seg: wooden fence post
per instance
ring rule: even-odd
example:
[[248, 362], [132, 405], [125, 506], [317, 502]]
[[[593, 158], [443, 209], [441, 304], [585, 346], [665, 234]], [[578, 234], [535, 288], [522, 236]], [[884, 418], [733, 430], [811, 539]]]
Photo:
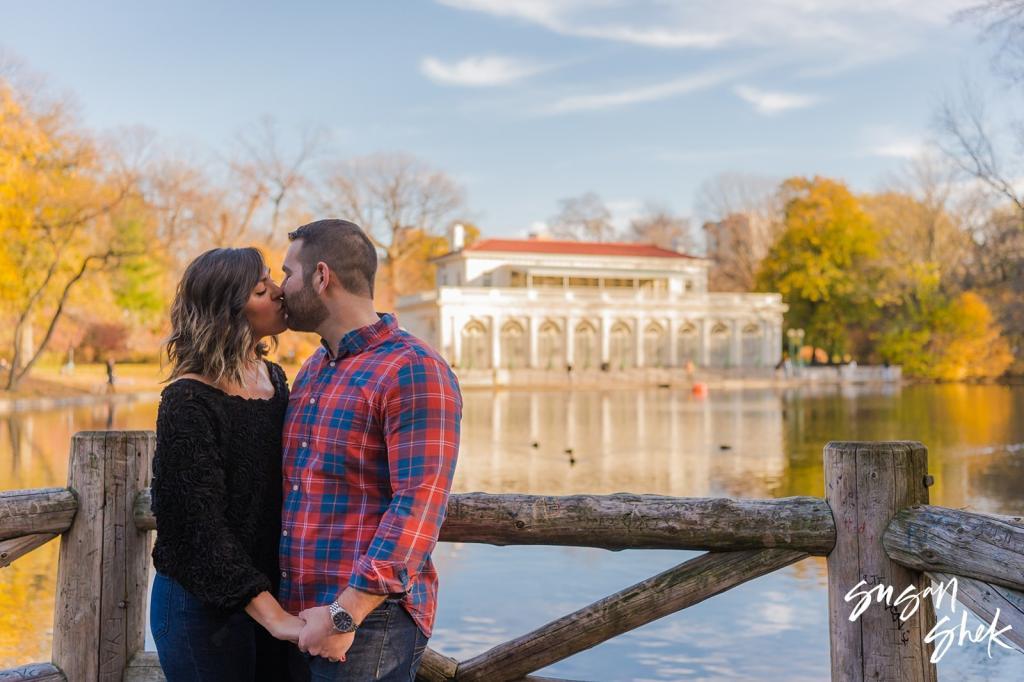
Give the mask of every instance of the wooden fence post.
[[925, 644], [924, 638], [934, 625], [935, 617], [930, 598], [923, 598], [916, 613], [905, 622], [899, 617], [903, 606], [889, 606], [876, 600], [852, 623], [849, 618], [859, 599], [845, 600], [846, 595], [862, 581], [867, 582], [856, 590], [865, 593], [876, 585], [893, 588], [890, 605], [908, 585], [918, 594], [931, 583], [922, 573], [904, 567], [890, 560], [882, 544], [884, 533], [893, 516], [902, 508], [927, 502], [927, 449], [918, 442], [831, 442], [824, 448], [824, 470], [827, 500], [835, 519], [836, 543], [827, 560], [830, 640], [832, 680], [839, 682], [934, 682], [937, 678], [936, 666], [929, 661], [933, 646]]
[[53, 662], [69, 680], [83, 681], [121, 682], [129, 660], [144, 647], [149, 557], [149, 536], [135, 527], [133, 505], [137, 494], [149, 485], [150, 469], [155, 440], [153, 432], [78, 432], [72, 440], [68, 485], [78, 497], [78, 511], [69, 530], [61, 537], [54, 627]]

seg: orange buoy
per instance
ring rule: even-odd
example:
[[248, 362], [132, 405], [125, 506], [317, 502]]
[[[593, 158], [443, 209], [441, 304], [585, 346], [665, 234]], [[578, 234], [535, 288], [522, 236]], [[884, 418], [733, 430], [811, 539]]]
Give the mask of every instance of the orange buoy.
[[706, 397], [708, 394], [708, 387], [706, 383], [700, 382], [695, 382], [692, 386], [691, 393], [696, 397]]

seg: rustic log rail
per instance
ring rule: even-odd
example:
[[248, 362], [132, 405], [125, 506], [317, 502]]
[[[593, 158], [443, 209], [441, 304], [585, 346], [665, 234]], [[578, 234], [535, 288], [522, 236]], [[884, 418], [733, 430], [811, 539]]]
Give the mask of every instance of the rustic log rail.
[[[929, 601], [907, 623], [893, 617], [885, 606], [872, 606], [854, 623], [848, 617], [854, 605], [842, 597], [861, 580], [902, 588], [958, 578], [958, 600], [987, 621], [1000, 609], [1000, 622], [1014, 627], [1004, 636], [1024, 649], [1024, 520], [928, 506], [927, 449], [913, 442], [855, 443], [833, 442], [825, 447], [826, 498], [801, 497], [767, 500], [688, 498], [627, 494], [560, 497], [474, 493], [452, 495], [440, 540], [505, 545], [554, 545], [625, 549], [696, 549], [708, 552], [461, 663], [427, 648], [418, 678], [427, 682], [511, 680], [559, 682], [530, 674], [599, 643], [810, 556], [828, 556], [830, 641], [833, 680], [931, 681], [937, 677], [923, 638], [936, 621]], [[154, 653], [143, 651], [151, 532], [155, 527], [148, 488], [154, 443], [152, 432], [85, 432], [73, 437], [68, 487], [0, 492], [0, 568], [61, 535], [52, 661], [0, 672], [0, 680], [156, 682], [164, 679]]]

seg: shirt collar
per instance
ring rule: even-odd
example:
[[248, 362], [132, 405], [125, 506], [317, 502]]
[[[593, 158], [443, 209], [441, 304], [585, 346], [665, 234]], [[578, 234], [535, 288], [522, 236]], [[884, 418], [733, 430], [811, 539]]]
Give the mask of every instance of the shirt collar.
[[[378, 344], [397, 332], [399, 328], [395, 316], [389, 313], [378, 313], [379, 319], [376, 323], [352, 330], [344, 335], [339, 343], [335, 360], [358, 354]], [[321, 339], [321, 344], [330, 356], [330, 349], [325, 340]]]

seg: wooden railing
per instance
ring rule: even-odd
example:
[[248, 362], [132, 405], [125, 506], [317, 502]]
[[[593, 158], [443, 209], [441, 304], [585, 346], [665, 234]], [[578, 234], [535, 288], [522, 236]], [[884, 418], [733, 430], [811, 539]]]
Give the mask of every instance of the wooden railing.
[[[929, 601], [905, 622], [884, 605], [873, 605], [854, 621], [849, 620], [854, 604], [843, 598], [860, 580], [892, 586], [896, 595], [909, 586], [921, 591], [928, 581], [958, 577], [960, 601], [987, 621], [1000, 609], [1000, 623], [1013, 626], [1003, 637], [1024, 648], [1024, 520], [928, 506], [927, 451], [914, 442], [864, 443], [832, 442], [825, 447], [826, 498], [800, 497], [766, 500], [687, 498], [627, 494], [554, 497], [473, 493], [452, 496], [440, 540], [505, 545], [554, 545], [625, 549], [694, 549], [708, 552], [463, 662], [427, 649], [418, 679], [433, 682], [462, 681], [545, 680], [530, 674], [604, 641], [812, 555], [827, 556], [832, 680], [935, 681], [936, 673], [924, 635], [933, 627], [935, 617]], [[151, 432], [86, 432], [73, 437], [68, 488], [0, 492], [0, 567], [61, 535], [52, 661], [0, 672], [0, 682], [16, 680], [135, 682], [164, 680], [154, 653], [144, 651], [146, 606], [150, 560], [150, 533], [155, 527], [148, 489], [154, 437]]]

